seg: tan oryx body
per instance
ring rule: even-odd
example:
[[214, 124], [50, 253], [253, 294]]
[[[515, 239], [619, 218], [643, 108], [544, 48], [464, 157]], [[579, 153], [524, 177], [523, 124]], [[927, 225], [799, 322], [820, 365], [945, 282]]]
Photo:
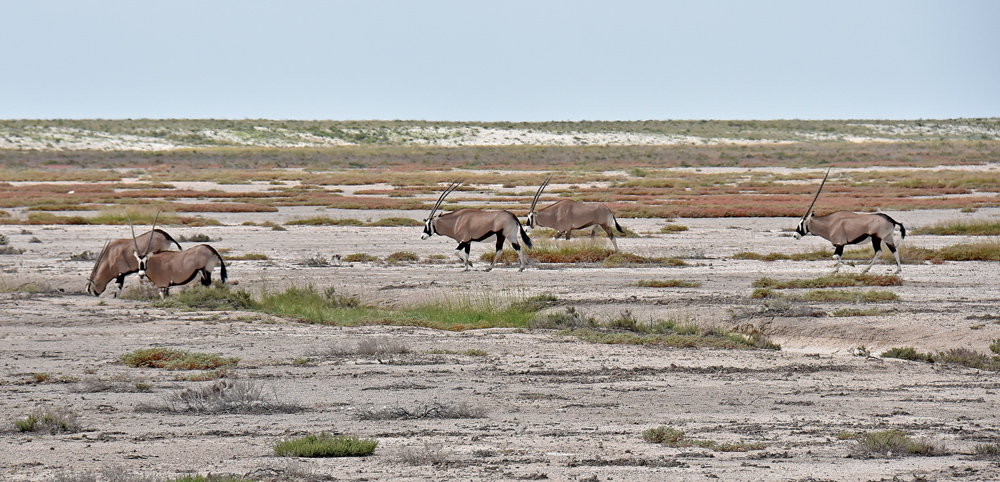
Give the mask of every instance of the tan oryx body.
[[867, 273], [882, 254], [881, 244], [884, 242], [894, 256], [897, 267], [895, 273], [901, 272], [901, 263], [894, 238], [895, 225], [900, 227], [900, 238], [904, 239], [906, 235], [905, 227], [884, 213], [858, 213], [843, 211], [816, 217], [811, 210], [826, 180], [825, 176], [823, 181], [806, 213], [801, 219], [794, 235], [797, 239], [809, 234], [817, 235], [831, 242], [835, 249], [833, 257], [836, 261], [834, 273], [838, 272], [841, 265], [845, 245], [861, 243], [871, 237], [875, 255], [862, 273]]
[[435, 234], [450, 237], [459, 243], [456, 251], [463, 264], [464, 269], [468, 270], [472, 264], [469, 259], [472, 242], [479, 242], [496, 235], [496, 251], [493, 261], [487, 271], [492, 269], [500, 256], [505, 240], [509, 242], [518, 254], [521, 272], [527, 265], [526, 255], [522, 250], [518, 239], [519, 235], [526, 247], [532, 248], [531, 241], [517, 217], [507, 211], [485, 211], [477, 209], [464, 209], [454, 212], [435, 216], [436, 211], [447, 195], [454, 191], [462, 182], [453, 182], [439, 198], [425, 222], [425, 227], [421, 239], [426, 239]]
[[205, 286], [211, 285], [211, 274], [216, 266], [220, 267], [220, 278], [223, 283], [227, 280], [227, 273], [225, 264], [220, 254], [212, 246], [205, 244], [201, 244], [182, 251], [165, 251], [140, 257], [136, 251], [136, 256], [139, 266], [138, 272], [140, 276], [150, 280], [160, 291], [161, 299], [167, 295], [170, 287], [185, 284], [192, 281], [196, 277], [200, 275], [201, 284]]
[[602, 228], [609, 238], [615, 250], [619, 251], [614, 234], [614, 230], [624, 233], [611, 210], [601, 203], [589, 203], [570, 200], [562, 200], [536, 211], [535, 207], [542, 192], [551, 180], [550, 175], [540, 187], [533, 200], [527, 219], [527, 232], [538, 226], [551, 228], [557, 231], [555, 238], [565, 235], [565, 239], [570, 240], [572, 230], [593, 227], [591, 231], [591, 238], [596, 235], [598, 228]]
[[[107, 242], [97, 260], [88, 279], [87, 293], [99, 297], [105, 290], [108, 283], [112, 280], [116, 280], [117, 289], [114, 296], [117, 297], [121, 294], [126, 276], [138, 271], [138, 262], [133, 255], [134, 241], [126, 238]], [[135, 238], [139, 244], [147, 245], [153, 253], [168, 250], [175, 244], [180, 251], [181, 246], [167, 233], [159, 229], [154, 229]]]

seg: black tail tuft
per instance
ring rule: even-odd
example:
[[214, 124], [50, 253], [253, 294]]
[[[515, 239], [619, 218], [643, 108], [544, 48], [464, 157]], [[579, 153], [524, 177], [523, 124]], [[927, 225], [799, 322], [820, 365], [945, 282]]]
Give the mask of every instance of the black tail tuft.
[[616, 230], [623, 234], [625, 234], [625, 232], [622, 227], [618, 224], [617, 219], [613, 217], [613, 222], [614, 220]]
[[520, 235], [524, 244], [528, 249], [533, 248], [533, 246], [532, 242], [530, 238], [522, 226], [519, 223], [519, 227]]
[[906, 230], [904, 226], [886, 214], [882, 213], [877, 213], [877, 214], [895, 225], [898, 225], [900, 228], [901, 239], [905, 239], [906, 234]]

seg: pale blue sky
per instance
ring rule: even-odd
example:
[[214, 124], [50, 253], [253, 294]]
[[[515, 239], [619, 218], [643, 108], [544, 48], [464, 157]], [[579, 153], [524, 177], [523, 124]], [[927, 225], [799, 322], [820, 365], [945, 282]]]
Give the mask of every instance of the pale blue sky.
[[1000, 0], [894, 1], [542, 1], [173, 1], [0, 0], [0, 118], [134, 118], [409, 119], [466, 121], [625, 120], [662, 119], [902, 119], [1000, 116]]

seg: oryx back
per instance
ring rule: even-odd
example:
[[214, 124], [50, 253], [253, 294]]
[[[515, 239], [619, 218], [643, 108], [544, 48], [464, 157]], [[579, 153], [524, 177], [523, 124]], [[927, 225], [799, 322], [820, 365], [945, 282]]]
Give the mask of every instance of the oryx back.
[[592, 238], [599, 227], [605, 231], [617, 251], [618, 249], [614, 234], [614, 230], [624, 233], [611, 210], [603, 204], [582, 202], [571, 200], [561, 200], [534, 213], [534, 224], [557, 230], [556, 238], [563, 234], [567, 240], [571, 238], [572, 230], [593, 227], [591, 234]]

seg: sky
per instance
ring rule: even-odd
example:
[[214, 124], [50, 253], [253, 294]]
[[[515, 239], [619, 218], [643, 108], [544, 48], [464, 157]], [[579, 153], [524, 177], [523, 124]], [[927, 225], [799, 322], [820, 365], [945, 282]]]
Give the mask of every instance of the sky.
[[420, 120], [457, 122], [714, 119], [932, 119], [1000, 116], [1000, 0], [685, 1], [575, 0], [434, 1], [178, 0], [164, 1], [0, 0], [0, 119], [187, 118], [341, 120]]

